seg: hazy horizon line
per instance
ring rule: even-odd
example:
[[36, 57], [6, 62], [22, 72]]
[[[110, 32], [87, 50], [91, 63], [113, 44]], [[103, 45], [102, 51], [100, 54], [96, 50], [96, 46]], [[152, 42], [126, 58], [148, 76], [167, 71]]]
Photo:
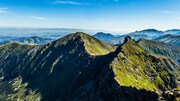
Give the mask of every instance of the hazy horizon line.
[[22, 26], [0, 26], [0, 28], [8, 28], [23, 29], [35, 29], [33, 30], [38, 29], [57, 29], [61, 30], [59, 29], [70, 30], [80, 30], [84, 31], [82, 30], [87, 31], [101, 32], [110, 33], [123, 34], [127, 33], [131, 33], [132, 32], [145, 30], [150, 29], [155, 29], [159, 31], [164, 31], [162, 32], [169, 30], [176, 29], [180, 29], [180, 28], [169, 28], [165, 30], [160, 29], [156, 28], [148, 28], [133, 30], [126, 31], [118, 30], [120, 31], [116, 30], [112, 30], [98, 29], [92, 29], [88, 28], [90, 29], [84, 28], [80, 28], [66, 27], [38, 27], [24, 26], [26, 27]]

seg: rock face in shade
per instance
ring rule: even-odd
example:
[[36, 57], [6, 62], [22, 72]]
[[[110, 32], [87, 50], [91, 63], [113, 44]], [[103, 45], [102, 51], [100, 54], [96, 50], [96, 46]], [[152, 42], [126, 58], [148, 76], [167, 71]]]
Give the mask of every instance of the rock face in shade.
[[68, 35], [53, 42], [49, 43], [45, 45], [25, 45], [17, 43], [13, 43], [5, 45], [0, 47], [0, 76], [2, 77], [2, 81], [0, 81], [0, 84], [7, 86], [8, 91], [4, 94], [5, 91], [0, 91], [0, 95], [2, 96], [2, 99], [8, 98], [14, 100], [26, 100], [59, 101], [138, 101], [157, 101], [163, 90], [174, 89], [178, 87], [179, 73], [179, 66], [173, 63], [169, 62], [170, 64], [165, 63], [171, 60], [164, 58], [155, 57], [144, 52], [144, 51], [134, 40], [127, 36], [124, 43], [116, 49], [115, 47], [106, 44], [84, 33], [78, 32], [77, 33]]

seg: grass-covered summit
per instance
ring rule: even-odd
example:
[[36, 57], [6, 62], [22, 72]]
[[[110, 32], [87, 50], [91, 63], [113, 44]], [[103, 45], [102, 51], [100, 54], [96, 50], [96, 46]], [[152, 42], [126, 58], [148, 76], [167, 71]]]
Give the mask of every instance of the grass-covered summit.
[[92, 55], [104, 55], [109, 53], [115, 50], [115, 48], [114, 47], [104, 43], [97, 39], [93, 37], [91, 37], [91, 36], [81, 32], [78, 32], [80, 33], [76, 33], [80, 35], [83, 40], [84, 41], [86, 50]]

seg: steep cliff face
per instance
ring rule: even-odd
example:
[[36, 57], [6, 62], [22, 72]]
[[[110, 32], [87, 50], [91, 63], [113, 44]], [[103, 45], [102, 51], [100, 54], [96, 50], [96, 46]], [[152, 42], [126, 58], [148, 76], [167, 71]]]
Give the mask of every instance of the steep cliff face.
[[[150, 101], [158, 99], [158, 94], [160, 94], [163, 90], [176, 88], [178, 86], [177, 82], [179, 73], [179, 66], [175, 64], [166, 64], [162, 61], [170, 61], [165, 58], [160, 58], [156, 57], [146, 54], [140, 46], [133, 40], [129, 37], [126, 38], [124, 44], [120, 46], [116, 49], [113, 47], [103, 43], [100, 41], [84, 33], [79, 32], [74, 34], [70, 34], [60, 39], [45, 45], [34, 46], [19, 44], [15, 48], [13, 44], [7, 45], [0, 47], [0, 53], [4, 52], [0, 56], [0, 75], [2, 78], [3, 86], [8, 80], [10, 86], [7, 86], [8, 89], [12, 89], [14, 91], [10, 91], [6, 94], [9, 95], [8, 99], [13, 100], [42, 100], [55, 101], [53, 100], [62, 101], [95, 101], [99, 100], [106, 101], [127, 101], [131, 100], [138, 101], [136, 100], [143, 101], [148, 100]], [[2, 95], [1, 91], [0, 95]]]

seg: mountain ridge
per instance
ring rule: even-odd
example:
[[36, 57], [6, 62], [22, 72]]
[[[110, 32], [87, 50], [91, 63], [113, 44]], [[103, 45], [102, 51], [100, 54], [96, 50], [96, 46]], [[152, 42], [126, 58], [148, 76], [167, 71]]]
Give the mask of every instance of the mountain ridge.
[[[0, 73], [6, 81], [12, 80], [16, 81], [13, 86], [17, 91], [10, 95], [12, 99], [18, 99], [25, 100], [30, 98], [33, 100], [37, 99], [44, 100], [61, 100], [65, 101], [94, 100], [111, 100], [118, 101], [118, 99], [125, 100], [125, 101], [132, 100], [141, 100], [139, 101], [148, 100], [157, 100], [158, 96], [155, 91], [161, 92], [161, 90], [166, 89], [171, 89], [177, 86], [176, 81], [176, 75], [172, 74], [167, 65], [164, 64], [156, 58], [145, 53], [141, 47], [137, 45], [135, 41], [129, 37], [125, 37], [125, 42], [116, 49], [90, 36], [81, 32], [76, 33], [68, 35], [64, 37], [52, 42], [45, 45], [38, 45], [33, 48], [28, 46], [25, 52], [26, 55], [22, 54], [19, 55], [25, 57], [11, 61], [10, 59], [5, 57], [11, 55], [10, 52], [0, 56], [1, 61], [0, 64]], [[106, 52], [92, 51], [95, 53], [91, 55], [88, 49], [95, 46], [101, 47], [100, 49], [106, 50]], [[174, 68], [177, 65], [172, 64]], [[4, 51], [3, 48], [0, 52]], [[142, 62], [148, 62], [146, 64]], [[6, 45], [2, 47], [7, 47]]]

